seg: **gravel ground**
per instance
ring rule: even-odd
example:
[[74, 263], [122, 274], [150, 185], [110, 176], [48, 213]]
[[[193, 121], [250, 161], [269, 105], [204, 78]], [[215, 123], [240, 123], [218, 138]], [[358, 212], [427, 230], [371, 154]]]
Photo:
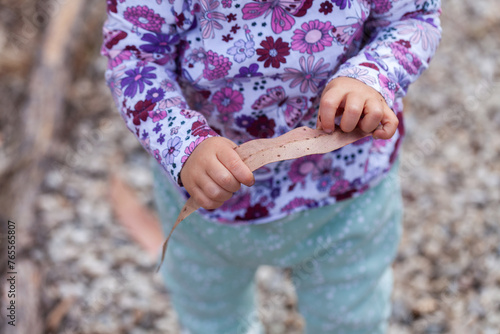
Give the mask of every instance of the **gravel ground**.
[[[395, 265], [395, 285], [390, 333], [472, 333], [500, 334], [500, 147], [500, 3], [496, 0], [450, 0], [443, 3], [443, 42], [430, 68], [410, 90], [406, 103], [407, 138], [404, 144], [401, 173], [406, 208], [403, 238]], [[40, 229], [39, 237], [45, 239], [46, 248], [37, 250], [34, 257], [42, 262], [46, 272], [43, 295], [43, 304], [47, 322], [47, 333], [178, 333], [176, 316], [170, 307], [168, 293], [154, 271], [156, 262], [129, 238], [112, 213], [109, 197], [109, 178], [119, 174], [136, 192], [143, 203], [152, 207], [152, 182], [147, 155], [128, 131], [115, 110], [102, 77], [106, 60], [96, 56], [71, 89], [71, 110], [77, 113], [67, 131], [71, 136], [70, 145], [60, 145], [53, 168], [47, 173], [37, 207]], [[302, 322], [295, 310], [295, 295], [283, 272], [263, 266], [257, 273], [261, 309], [268, 334], [301, 333]], [[65, 315], [58, 321], [57, 314]]]

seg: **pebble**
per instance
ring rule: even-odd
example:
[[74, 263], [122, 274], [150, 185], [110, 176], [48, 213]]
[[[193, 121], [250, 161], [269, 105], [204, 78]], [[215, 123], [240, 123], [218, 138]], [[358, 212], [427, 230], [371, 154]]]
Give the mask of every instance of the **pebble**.
[[79, 266], [84, 274], [88, 275], [88, 276], [93, 278], [109, 274], [109, 265], [106, 263], [97, 259], [94, 255], [87, 253], [83, 253], [78, 261]]
[[84, 296], [85, 292], [86, 292], [86, 288], [84, 284], [80, 282], [61, 282], [57, 287], [62, 297], [74, 297], [72, 296], [80, 297]]

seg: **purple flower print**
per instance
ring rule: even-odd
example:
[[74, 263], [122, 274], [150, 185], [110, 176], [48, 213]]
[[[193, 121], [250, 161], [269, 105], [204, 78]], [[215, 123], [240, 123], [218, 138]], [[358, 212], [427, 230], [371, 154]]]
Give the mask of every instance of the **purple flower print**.
[[201, 13], [200, 24], [202, 31], [202, 37], [205, 39], [214, 38], [215, 34], [215, 29], [219, 30], [223, 28], [222, 24], [217, 20], [226, 21], [226, 18], [224, 14], [215, 10], [220, 5], [219, 1], [213, 0], [200, 0], [201, 8]]
[[325, 15], [326, 15], [332, 12], [333, 6], [329, 1], [324, 1], [326, 2], [321, 3], [320, 7], [319, 12], [324, 14]]
[[397, 91], [398, 87], [396, 83], [390, 80], [385, 76], [379, 73], [378, 77], [380, 85], [382, 88], [382, 94], [386, 100], [391, 101], [393, 101], [395, 96], [395, 92]]
[[281, 193], [281, 188], [277, 187], [279, 188], [273, 188], [271, 192], [271, 197], [274, 199], [279, 197]]
[[178, 129], [179, 131], [180, 126], [175, 126], [177, 127], [172, 127], [170, 130], [170, 135], [173, 136], [174, 134], [178, 134]]
[[[351, 189], [355, 188], [361, 190], [361, 191], [365, 191], [367, 189], [366, 186], [367, 185], [362, 185], [362, 182], [360, 178], [356, 178], [350, 183], [350, 187]], [[385, 140], [381, 140], [386, 142], [388, 142]]]
[[237, 112], [241, 110], [244, 102], [243, 95], [239, 91], [226, 87], [225, 87], [218, 91], [213, 95], [212, 102], [216, 105], [218, 110], [222, 113], [232, 113]]
[[124, 13], [124, 18], [136, 26], [150, 31], [159, 32], [162, 26], [165, 22], [165, 19], [146, 6], [137, 6], [135, 7], [128, 7]]
[[139, 100], [135, 105], [133, 111], [132, 109], [128, 109], [127, 111], [127, 115], [133, 117], [133, 124], [138, 125], [140, 125], [141, 121], [146, 121], [150, 112], [155, 108], [156, 104], [151, 102], [150, 100]]
[[331, 1], [341, 9], [343, 10], [344, 9], [348, 6], [348, 8], [351, 8], [351, 1], [353, 0], [333, 0]]
[[314, 64], [315, 56], [309, 56], [306, 63], [305, 57], [300, 58], [299, 62], [301, 69], [285, 68], [285, 74], [283, 74], [283, 81], [293, 80], [292, 81], [289, 88], [294, 88], [300, 84], [300, 92], [305, 93], [311, 90], [312, 93], [317, 93], [321, 85], [325, 82], [329, 75], [328, 69], [330, 65], [329, 63], [323, 64], [324, 60], [322, 57]]
[[[350, 186], [351, 189], [336, 195], [329, 194], [333, 197], [338, 201], [346, 200], [347, 199], [352, 198], [353, 194], [356, 192], [356, 188], [354, 188], [354, 184], [360, 180], [354, 180], [352, 184]], [[357, 190], [361, 193], [364, 192], [367, 188], [367, 186], [364, 186], [360, 188]]]
[[244, 115], [245, 116], [241, 116], [236, 119], [236, 125], [240, 127], [247, 128], [254, 122], [254, 118]]
[[198, 137], [195, 141], [191, 142], [188, 147], [186, 147], [184, 151], [186, 155], [183, 156], [181, 160], [181, 163], [185, 163], [191, 154], [198, 145], [206, 139], [206, 137]]
[[165, 134], [162, 133], [157, 140], [157, 142], [161, 145], [164, 143], [165, 139]]
[[251, 220], [263, 218], [268, 216], [269, 212], [267, 208], [260, 203], [258, 203], [255, 205], [247, 208], [244, 217], [238, 216], [234, 219], [240, 221], [242, 220], [246, 221]]
[[324, 176], [330, 176], [331, 178], [332, 170], [331, 168], [332, 164], [332, 160], [330, 159], [321, 159], [316, 162], [316, 167], [313, 171], [312, 176], [312, 180], [317, 180]]
[[106, 1], [107, 5], [107, 9], [108, 13], [110, 12], [117, 13], [117, 0], [108, 0]]
[[344, 179], [340, 179], [342, 180], [337, 180], [332, 186], [330, 189], [329, 193], [329, 197], [330, 196], [334, 197], [345, 192], [349, 189], [349, 185], [350, 185], [349, 181], [348, 181]]
[[225, 77], [227, 75], [232, 64], [229, 59], [210, 50], [207, 53], [207, 57], [205, 61], [205, 67], [203, 71], [203, 77], [210, 81]]
[[395, 24], [394, 26], [398, 31], [401, 35], [411, 35], [408, 41], [404, 41], [411, 46], [404, 45], [408, 48], [412, 46], [411, 43], [416, 44], [420, 44], [424, 50], [436, 50], [438, 44], [440, 40], [440, 34], [438, 30], [434, 27], [427, 24], [420, 20], [411, 20], [411, 27], [408, 21]]
[[234, 122], [234, 118], [233, 114], [227, 113], [221, 113], [217, 116], [217, 120], [218, 120], [220, 124], [231, 124]]
[[227, 201], [222, 205], [220, 209], [223, 211], [235, 212], [249, 207], [250, 205], [250, 194], [248, 193], [243, 193], [245, 194], [235, 195], [233, 196]]
[[158, 77], [153, 73], [148, 73], [156, 69], [153, 67], [145, 67], [143, 68], [137, 68], [130, 70], [126, 71], [126, 76], [121, 82], [121, 88], [127, 87], [124, 92], [125, 96], [134, 97], [137, 92], [138, 87], [141, 94], [145, 89], [145, 85], [152, 85], [152, 81], [148, 79], [155, 79]]
[[274, 136], [276, 124], [274, 119], [269, 119], [266, 115], [262, 115], [257, 117], [250, 125], [247, 129], [248, 133], [257, 138], [269, 138]]
[[227, 22], [229, 23], [233, 21], [236, 21], [236, 14], [232, 13], [228, 15], [227, 16]]
[[427, 0], [416, 0], [415, 3], [415, 4], [417, 7], [421, 7], [427, 3]]
[[106, 81], [112, 93], [114, 99], [116, 103], [120, 103], [118, 101], [118, 97], [122, 96], [121, 84], [121, 80], [120, 78], [123, 74], [123, 72], [114, 71], [110, 73], [106, 71]]
[[154, 123], [158, 122], [163, 119], [167, 116], [167, 111], [161, 108], [157, 108], [156, 110], [152, 111], [149, 112], [149, 115], [152, 119]]
[[163, 124], [159, 123], [157, 123], [155, 127], [154, 126], [153, 131], [157, 134], [162, 130]]
[[180, 137], [176, 136], [177, 137], [171, 138], [169, 139], [167, 143], [167, 149], [163, 150], [162, 154], [167, 164], [171, 164], [174, 162], [174, 158], [179, 155], [181, 146], [182, 146], [182, 142]]
[[383, 14], [389, 11], [392, 7], [392, 1], [390, 0], [373, 0], [374, 10], [375, 13], [378, 14]]
[[409, 74], [418, 74], [419, 69], [422, 65], [421, 60], [412, 53], [405, 47], [398, 43], [390, 43], [390, 47], [394, 55], [398, 61]]
[[400, 44], [406, 48], [410, 49], [411, 47], [411, 42], [407, 40], [405, 40], [401, 39], [396, 42], [396, 43]]
[[353, 68], [349, 68], [344, 71], [342, 71], [342, 75], [348, 77], [353, 78], [359, 80], [368, 85], [372, 85], [376, 82], [374, 78], [372, 77], [367, 69], [364, 69], [356, 67], [351, 67]]
[[[109, 59], [106, 78], [124, 122], [148, 152], [175, 181], [182, 166], [201, 143], [211, 136], [224, 136], [239, 144], [257, 138], [273, 138], [285, 133], [295, 126], [315, 127], [322, 90], [330, 78], [341, 76], [354, 78], [377, 89], [394, 110], [402, 123], [402, 97], [405, 89], [426, 67], [439, 40], [439, 1], [419, 0], [251, 0], [186, 0], [178, 3], [174, 0], [154, 0], [147, 2], [128, 0], [106, 0], [110, 16], [103, 30], [103, 54]], [[258, 171], [256, 184], [250, 189], [242, 189], [217, 211], [202, 211], [206, 218], [228, 224], [254, 224], [263, 222], [247, 220], [276, 217], [318, 206], [329, 205], [349, 196], [357, 196], [370, 187], [398, 156], [402, 133], [400, 128], [392, 140], [375, 140], [369, 135], [342, 150], [267, 166]], [[372, 32], [382, 31], [386, 34], [363, 38], [363, 26]]]
[[296, 197], [285, 206], [281, 209], [281, 212], [288, 212], [293, 210], [299, 207], [305, 206], [309, 208], [315, 207], [317, 206], [317, 202], [311, 199], [308, 199], [300, 197]]
[[389, 79], [394, 82], [398, 84], [401, 89], [406, 92], [410, 84], [410, 80], [407, 75], [406, 75], [402, 69], [396, 68], [394, 72], [394, 75], [391, 71], [388, 75]]
[[327, 188], [331, 186], [331, 182], [335, 180], [339, 180], [343, 178], [344, 174], [344, 170], [342, 168], [338, 167], [331, 169], [332, 160], [326, 159], [319, 162], [315, 171], [313, 171], [312, 180], [318, 180], [317, 186], [318, 190], [322, 191], [326, 191]]
[[161, 83], [160, 85], [162, 89], [168, 92], [173, 91], [175, 91], [175, 84], [170, 81], [166, 79], [164, 79]]
[[190, 55], [188, 58], [189, 58], [194, 62], [201, 62], [205, 60], [206, 58], [206, 54], [203, 48], [193, 48]]
[[183, 105], [182, 97], [178, 96], [176, 96], [174, 97], [168, 98], [163, 100], [159, 103], [159, 107], [161, 110], [165, 110], [172, 107], [177, 106], [182, 109]]
[[129, 35], [125, 32], [120, 30], [113, 30], [106, 33], [106, 29], [104, 28], [105, 35], [104, 36], [103, 35], [105, 44], [104, 45], [105, 49], [110, 50], [122, 40], [126, 38]]
[[339, 167], [335, 167], [332, 171], [331, 174], [335, 179], [339, 179], [343, 178], [344, 174], [344, 170], [343, 169]]
[[240, 67], [239, 72], [239, 74], [235, 75], [235, 77], [242, 78], [247, 78], [259, 76], [263, 76], [263, 73], [258, 72], [259, 66], [260, 65], [253, 63], [255, 64], [252, 64], [248, 67]]
[[162, 158], [160, 154], [158, 149], [155, 149], [153, 152], [153, 154], [157, 162], [161, 164], [162, 160]]
[[188, 109], [182, 109], [180, 113], [182, 113], [180, 114], [188, 119], [190, 119], [196, 116], [197, 116], [196, 111]]
[[329, 176], [322, 176], [318, 181], [316, 186], [319, 191], [323, 191], [327, 190], [330, 186], [331, 184], [331, 180]]
[[238, 63], [239, 63], [243, 62], [246, 58], [250, 58], [251, 57], [255, 54], [255, 50], [254, 47], [255, 43], [252, 40], [248, 41], [244, 41], [243, 39], [239, 39], [239, 40], [235, 42], [233, 47], [229, 48], [227, 51], [228, 54], [233, 55], [234, 60]]
[[113, 53], [115, 52], [109, 54], [110, 58], [109, 66], [110, 68], [114, 68], [123, 63], [123, 61], [128, 60], [131, 58], [132, 54], [130, 51], [126, 50], [124, 51], [122, 51], [117, 54]]
[[170, 35], [158, 33], [154, 34], [149, 34], [144, 34], [141, 40], [150, 43], [146, 44], [140, 46], [140, 49], [146, 52], [151, 53], [157, 53], [162, 54], [166, 52], [172, 52], [172, 46], [178, 43], [180, 37], [177, 35], [172, 36]]
[[306, 53], [311, 54], [315, 52], [323, 51], [325, 47], [332, 45], [333, 37], [328, 33], [332, 28], [331, 23], [327, 22], [323, 23], [318, 20], [314, 20], [307, 23], [303, 23], [301, 27], [303, 29], [296, 29], [292, 38], [292, 49], [298, 51], [302, 53]]
[[374, 152], [381, 153], [383, 152], [384, 147], [386, 147], [388, 143], [388, 141], [386, 140], [381, 139], [377, 140], [373, 140], [373, 143], [371, 148], [370, 149], [370, 153]]
[[303, 183], [306, 177], [314, 172], [315, 172], [317, 163], [321, 159], [321, 155], [312, 155], [310, 156], [306, 156], [295, 160], [292, 164], [289, 171], [288, 170], [288, 175], [290, 179], [293, 183]]
[[274, 37], [269, 36], [259, 44], [264, 48], [257, 49], [257, 53], [260, 57], [256, 60], [260, 61], [264, 61], [264, 67], [268, 68], [271, 64], [273, 68], [279, 68], [281, 63], [286, 63], [286, 56], [290, 55], [289, 49], [290, 51], [289, 43], [283, 41], [281, 37], [274, 41]]
[[214, 109], [214, 105], [212, 104], [208, 98], [210, 96], [210, 92], [206, 91], [202, 91], [200, 92], [196, 92], [189, 96], [189, 100], [188, 103], [191, 107], [192, 109], [197, 111], [201, 113], [206, 116], [209, 116]]
[[200, 120], [199, 118], [199, 120], [193, 123], [191, 127], [192, 135], [195, 136], [205, 137], [210, 135], [213, 136], [217, 136], [217, 133], [207, 124], [205, 120]]
[[[355, 146], [360, 146], [364, 144], [373, 140], [371, 136], [367, 136], [367, 137], [362, 138], [358, 140], [353, 143], [351, 144]], [[340, 152], [339, 150], [338, 152]]]
[[158, 102], [164, 98], [164, 91], [160, 88], [153, 88], [147, 91], [146, 99], [148, 100], [150, 100], [154, 103]]

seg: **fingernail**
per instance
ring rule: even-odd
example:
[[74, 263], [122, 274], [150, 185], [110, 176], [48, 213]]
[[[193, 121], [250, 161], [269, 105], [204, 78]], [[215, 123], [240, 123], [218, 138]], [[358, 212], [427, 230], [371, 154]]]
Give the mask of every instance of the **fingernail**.
[[327, 133], [331, 133], [334, 131], [331, 129], [325, 129], [324, 131]]

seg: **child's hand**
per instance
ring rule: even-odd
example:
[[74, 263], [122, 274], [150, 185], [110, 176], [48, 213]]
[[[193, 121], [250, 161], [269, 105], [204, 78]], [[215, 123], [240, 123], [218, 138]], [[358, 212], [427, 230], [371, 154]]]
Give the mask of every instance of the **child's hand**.
[[384, 99], [376, 90], [356, 79], [345, 77], [339, 77], [334, 79], [326, 86], [321, 98], [317, 127], [331, 133], [335, 127], [335, 117], [341, 115], [340, 128], [345, 132], [352, 132], [357, 126], [363, 131], [367, 133], [373, 132], [373, 137], [377, 139], [388, 139], [393, 136], [398, 126], [399, 122], [394, 112], [389, 108]]
[[206, 209], [215, 209], [219, 207], [227, 200], [231, 198], [232, 194], [240, 189], [242, 183], [248, 186], [254, 185], [254, 177], [251, 171], [241, 159], [234, 149], [236, 145], [228, 139], [221, 137], [213, 137], [205, 140], [195, 148], [184, 165], [180, 174], [182, 182], [185, 188], [198, 205]]

